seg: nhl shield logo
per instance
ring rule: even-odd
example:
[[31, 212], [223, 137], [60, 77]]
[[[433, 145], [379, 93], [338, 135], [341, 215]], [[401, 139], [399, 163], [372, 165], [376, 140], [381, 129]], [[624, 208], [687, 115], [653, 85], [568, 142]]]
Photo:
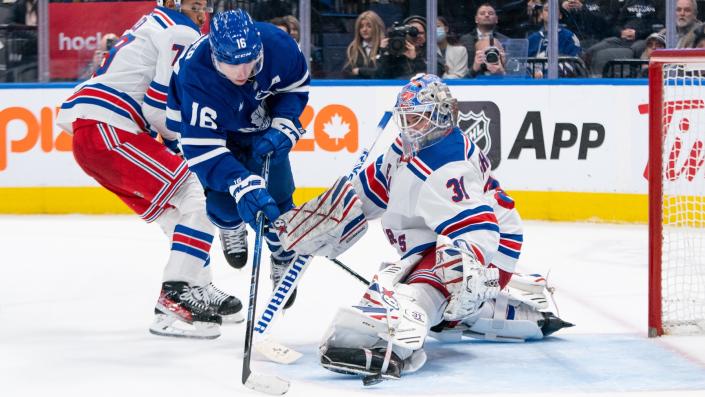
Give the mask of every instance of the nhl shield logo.
[[490, 160], [493, 170], [497, 168], [501, 160], [500, 112], [498, 106], [492, 102], [463, 102], [458, 103], [459, 112], [458, 115], [458, 126], [482, 151]]
[[482, 111], [478, 114], [471, 111], [467, 113], [460, 112], [458, 118], [459, 125], [461, 126], [462, 131], [478, 145], [485, 155], [488, 155], [492, 145], [492, 140], [489, 131], [491, 120], [486, 116], [484, 111]]

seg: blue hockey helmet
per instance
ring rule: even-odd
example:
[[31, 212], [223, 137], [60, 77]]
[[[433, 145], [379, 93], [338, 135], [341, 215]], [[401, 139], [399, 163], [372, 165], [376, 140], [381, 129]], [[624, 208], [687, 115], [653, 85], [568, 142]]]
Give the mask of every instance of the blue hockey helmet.
[[229, 77], [224, 71], [223, 65], [239, 65], [253, 63], [253, 67], [248, 77], [252, 77], [262, 69], [263, 61], [263, 47], [259, 32], [256, 28], [252, 19], [245, 10], [237, 9], [215, 14], [210, 23], [209, 42], [214, 63], [219, 72]]
[[424, 148], [435, 144], [447, 135], [456, 124], [458, 111], [457, 100], [453, 98], [448, 87], [438, 76], [430, 74], [417, 74], [402, 89], [398, 95], [394, 110], [395, 121], [401, 130], [402, 139], [405, 153], [412, 155]]

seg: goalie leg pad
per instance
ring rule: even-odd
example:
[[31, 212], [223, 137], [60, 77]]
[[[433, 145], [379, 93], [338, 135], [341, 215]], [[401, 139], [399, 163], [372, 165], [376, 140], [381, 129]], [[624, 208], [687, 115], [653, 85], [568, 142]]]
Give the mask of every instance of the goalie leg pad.
[[293, 250], [302, 255], [316, 255], [334, 258], [345, 251], [364, 235], [368, 227], [366, 219], [362, 209], [362, 203], [355, 192], [349, 180], [341, 176], [332, 187], [316, 198], [283, 214], [274, 223], [275, 230], [285, 250]]
[[[321, 352], [320, 358], [320, 362], [323, 367], [334, 372], [353, 375], [361, 375], [365, 376], [376, 375], [380, 373], [384, 362], [385, 354], [383, 349], [352, 348], [336, 347], [328, 347]], [[399, 379], [405, 364], [393, 351], [386, 372], [381, 374], [383, 378], [394, 379]]]
[[549, 306], [546, 292], [549, 292], [546, 279], [539, 274], [528, 274], [514, 273], [508, 284], [509, 290], [512, 297], [538, 310], [547, 310]]
[[463, 325], [469, 326], [462, 335], [478, 339], [508, 342], [522, 342], [526, 340], [539, 340], [563, 328], [572, 327], [573, 324], [566, 322], [549, 312], [542, 312], [531, 306], [505, 293], [501, 293], [496, 299], [485, 303], [480, 311], [475, 315], [463, 320]]

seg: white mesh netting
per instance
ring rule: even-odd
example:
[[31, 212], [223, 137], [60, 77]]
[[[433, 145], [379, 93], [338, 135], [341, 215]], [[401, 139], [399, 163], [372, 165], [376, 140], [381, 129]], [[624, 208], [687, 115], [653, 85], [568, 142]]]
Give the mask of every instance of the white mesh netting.
[[705, 64], [670, 64], [663, 67], [663, 125], [666, 131], [662, 147], [663, 169], [662, 179], [663, 193], [662, 213], [663, 217], [662, 264], [662, 316], [664, 332], [670, 334], [705, 333]]

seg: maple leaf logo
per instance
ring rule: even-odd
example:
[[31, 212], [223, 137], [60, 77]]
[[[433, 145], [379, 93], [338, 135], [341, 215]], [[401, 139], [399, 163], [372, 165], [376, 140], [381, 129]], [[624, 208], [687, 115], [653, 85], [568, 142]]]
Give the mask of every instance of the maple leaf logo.
[[324, 123], [323, 130], [326, 135], [330, 138], [335, 140], [337, 145], [339, 140], [343, 138], [350, 132], [350, 124], [344, 121], [338, 113], [334, 114], [329, 122]]

